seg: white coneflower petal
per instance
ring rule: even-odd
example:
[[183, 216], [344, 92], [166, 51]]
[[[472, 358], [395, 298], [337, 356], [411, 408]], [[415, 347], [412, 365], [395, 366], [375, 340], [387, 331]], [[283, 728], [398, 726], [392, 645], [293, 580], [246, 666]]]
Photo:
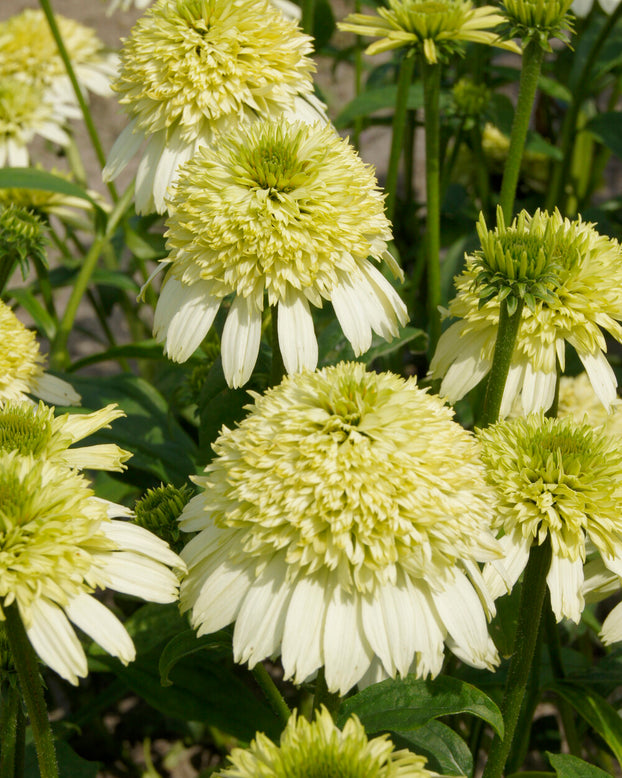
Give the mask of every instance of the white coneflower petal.
[[539, 210], [532, 216], [523, 210], [508, 227], [501, 218], [495, 231], [488, 230], [482, 217], [477, 227], [483, 249], [466, 258], [467, 266], [456, 282], [458, 293], [449, 306], [450, 313], [459, 319], [442, 334], [430, 367], [430, 376], [442, 379], [441, 394], [454, 403], [475, 386], [490, 369], [499, 321], [499, 296], [493, 296], [493, 289], [502, 288], [521, 295], [526, 288], [532, 294], [531, 305], [524, 305], [501, 408], [502, 417], [508, 414], [519, 397], [524, 414], [549, 408], [553, 401], [558, 368], [565, 369], [564, 350], [567, 342], [576, 350], [603, 405], [609, 409], [616, 396], [617, 379], [605, 356], [606, 346], [602, 329], [622, 342], [622, 296], [617, 292], [622, 285], [622, 249], [617, 241], [600, 235], [591, 223], [563, 218], [557, 210], [552, 215]]
[[135, 659], [136, 652], [131, 637], [123, 625], [113, 613], [93, 596], [86, 594], [81, 594], [71, 599], [64, 609], [71, 622], [88, 635], [109, 654], [118, 658], [123, 664], [127, 664]]
[[528, 561], [530, 546], [550, 540], [552, 559], [547, 578], [553, 612], [558, 620], [564, 617], [579, 622], [584, 605], [582, 590], [584, 579], [583, 567], [589, 548], [593, 548], [604, 564], [616, 575], [622, 575], [622, 565], [618, 557], [622, 549], [622, 523], [618, 508], [622, 492], [622, 445], [604, 431], [576, 421], [570, 417], [553, 419], [539, 413], [500, 422], [478, 432], [482, 447], [482, 457], [487, 467], [487, 480], [497, 491], [496, 525], [505, 532], [501, 541], [507, 559], [487, 563], [483, 576], [494, 594], [500, 593], [504, 583], [511, 587]]
[[322, 666], [329, 689], [345, 694], [354, 684], [397, 674], [437, 675], [442, 666], [445, 642], [470, 665], [490, 668], [498, 658], [486, 630], [486, 616], [494, 614], [494, 605], [476, 563], [499, 556], [499, 548], [487, 529], [489, 496], [472, 436], [452, 421], [452, 412], [438, 399], [417, 388], [415, 380], [367, 372], [361, 363], [344, 363], [315, 373], [305, 372], [291, 375], [263, 396], [255, 396], [255, 404], [236, 430], [224, 430], [214, 447], [217, 455], [197, 482], [205, 491], [187, 504], [179, 519], [183, 530], [199, 531], [181, 553], [190, 570], [182, 585], [182, 608], [192, 610], [191, 622], [204, 635], [235, 621], [233, 643], [235, 660], [253, 665], [267, 657], [281, 654], [285, 675], [302, 684]]
[[119, 77], [114, 87], [130, 117], [132, 132], [125, 131], [113, 148], [104, 173], [106, 179], [113, 180], [137, 151], [140, 141], [147, 141], [147, 147], [138, 169], [136, 184], [136, 205], [139, 212], [166, 211], [165, 195], [181, 164], [189, 159], [201, 144], [211, 145], [217, 134], [226, 134], [242, 123], [271, 118], [279, 120], [284, 116], [310, 122], [327, 121], [323, 106], [314, 96], [311, 75], [315, 67], [310, 57], [311, 39], [266, 0], [183, 0], [159, 0], [141, 18], [124, 44]]
[[[222, 358], [225, 377], [230, 386], [241, 386], [249, 379], [258, 353], [264, 301], [279, 308], [278, 340], [288, 373], [316, 367], [317, 346], [309, 304], [320, 306], [329, 299], [357, 356], [370, 348], [373, 331], [390, 340], [407, 321], [406, 307], [395, 290], [370, 261], [386, 258], [390, 229], [372, 170], [363, 164], [354, 151], [327, 126], [260, 122], [220, 139], [212, 148], [202, 148], [182, 170], [172, 196], [168, 226], [169, 267], [156, 310], [154, 332], [171, 358], [181, 361], [190, 356], [210, 317], [200, 324], [194, 320], [194, 305], [198, 307], [203, 294], [205, 307], [214, 314], [225, 295], [236, 294], [226, 321], [222, 341]], [[184, 345], [180, 333], [188, 328], [191, 345]]]

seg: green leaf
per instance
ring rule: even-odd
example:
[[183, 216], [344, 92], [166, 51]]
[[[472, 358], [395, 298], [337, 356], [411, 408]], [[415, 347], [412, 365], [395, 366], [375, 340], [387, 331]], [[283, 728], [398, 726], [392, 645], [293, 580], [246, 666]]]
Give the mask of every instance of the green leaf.
[[615, 709], [603, 698], [588, 688], [565, 681], [558, 681], [550, 684], [549, 688], [570, 703], [573, 707], [604, 740], [611, 749], [617, 760], [622, 764], [622, 720]]
[[166, 361], [161, 344], [152, 339], [143, 341], [111, 347], [101, 352], [87, 356], [72, 363], [71, 367], [71, 371], [77, 371], [87, 366], [107, 361], [115, 361], [122, 358], [127, 358], [157, 360]]
[[427, 340], [427, 335], [423, 330], [407, 326], [401, 328], [396, 338], [389, 342], [383, 339], [377, 344], [372, 343], [372, 347], [363, 355], [365, 361], [368, 366], [377, 358], [386, 356], [400, 349], [407, 344], [411, 344], [411, 348], [420, 351], [425, 351]]
[[406, 679], [390, 679], [374, 685], [345, 700], [340, 710], [339, 721], [342, 726], [348, 717], [355, 712], [368, 732], [413, 730], [440, 716], [462, 713], [469, 713], [487, 721], [502, 738], [504, 729], [502, 717], [498, 707], [488, 696], [472, 685], [451, 677], [441, 676], [433, 680], [421, 680], [409, 675]]
[[[59, 777], [64, 778], [96, 778], [101, 767], [101, 763], [88, 761], [79, 756], [66, 742], [57, 740], [55, 746], [59, 770]], [[35, 746], [31, 743], [25, 748], [24, 771], [24, 778], [40, 778]]]
[[46, 171], [28, 167], [22, 168], [0, 168], [0, 188], [22, 188], [55, 192], [85, 200], [91, 203], [97, 210], [102, 211], [101, 206], [80, 186], [63, 178]]
[[223, 631], [208, 635], [197, 637], [195, 630], [189, 629], [173, 637], [165, 646], [160, 657], [159, 664], [160, 679], [163, 686], [168, 686], [172, 684], [169, 678], [170, 673], [174, 666], [182, 659], [198, 652], [205, 652], [220, 655], [228, 655], [231, 651], [231, 638], [229, 634]]
[[538, 81], [538, 87], [542, 92], [555, 99], [569, 104], [572, 100], [572, 92], [567, 86], [548, 76], [540, 75]]
[[[335, 120], [334, 124], [337, 129], [344, 129], [351, 126], [357, 118], [367, 117], [381, 110], [393, 109], [396, 101], [397, 93], [397, 86], [384, 86], [376, 89], [366, 90], [349, 102]], [[410, 86], [407, 104], [408, 109], [415, 110], [423, 107], [423, 88], [422, 83], [418, 82]]]
[[617, 157], [622, 158], [622, 112], [613, 111], [595, 115], [587, 122], [584, 129], [588, 130], [593, 133], [597, 139], [611, 150]]
[[426, 769], [447, 775], [457, 775], [471, 777], [473, 770], [473, 759], [470, 751], [463, 739], [453, 730], [443, 723], [436, 721], [431, 721], [416, 730], [392, 732], [392, 740], [398, 748], [407, 748], [417, 754], [427, 758]]
[[554, 768], [558, 778], [610, 778], [609, 774], [599, 768], [588, 763], [577, 757], [566, 754], [552, 754], [547, 751], [547, 755], [551, 764]]
[[115, 443], [132, 452], [133, 456], [127, 463], [130, 468], [143, 471], [164, 482], [179, 485], [186, 482], [189, 474], [196, 472], [196, 445], [169, 411], [166, 401], [148, 382], [129, 373], [124, 373], [113, 376], [99, 377], [72, 376], [72, 384], [82, 396], [82, 410], [94, 410], [99, 409], [110, 403], [117, 403], [127, 416], [116, 420], [109, 429], [103, 430], [89, 437], [89, 443]]

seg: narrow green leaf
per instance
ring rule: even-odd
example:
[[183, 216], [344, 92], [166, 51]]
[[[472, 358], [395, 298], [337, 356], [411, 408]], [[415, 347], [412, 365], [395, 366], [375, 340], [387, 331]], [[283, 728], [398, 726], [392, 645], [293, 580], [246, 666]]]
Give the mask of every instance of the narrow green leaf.
[[453, 730], [445, 724], [433, 720], [415, 730], [395, 732], [391, 733], [394, 744], [400, 748], [407, 748], [415, 753], [427, 758], [426, 768], [445, 775], [473, 776], [473, 760], [470, 750], [462, 738]]
[[197, 637], [195, 630], [189, 629], [173, 637], [165, 646], [160, 657], [159, 664], [160, 679], [163, 686], [169, 686], [173, 683], [169, 678], [170, 672], [180, 660], [199, 652], [204, 652], [214, 655], [226, 655], [231, 653], [231, 638], [229, 634], [223, 631], [208, 635]]
[[549, 688], [570, 703], [573, 707], [604, 740], [611, 749], [617, 760], [622, 764], [622, 720], [615, 709], [603, 698], [593, 691], [585, 687], [562, 681], [550, 683]]
[[552, 754], [547, 751], [547, 755], [551, 764], [554, 768], [558, 778], [610, 778], [609, 774], [597, 767], [586, 762], [581, 759], [571, 755], [565, 754]]
[[622, 158], [622, 112], [612, 111], [598, 114], [593, 117], [586, 123], [585, 128], [594, 134], [598, 140], [610, 149], [617, 157]]
[[116, 346], [80, 359], [73, 363], [70, 368], [71, 372], [77, 371], [87, 366], [107, 361], [115, 361], [119, 359], [126, 358], [157, 360], [165, 361], [162, 345], [151, 339], [149, 340]]
[[[334, 124], [337, 129], [343, 129], [351, 126], [356, 119], [367, 117], [381, 110], [394, 109], [397, 93], [397, 86], [385, 86], [376, 89], [366, 90], [349, 102], [335, 120]], [[423, 88], [421, 83], [417, 82], [410, 87], [407, 104], [408, 109], [415, 110], [423, 107]]]
[[101, 211], [101, 206], [80, 186], [63, 178], [46, 171], [30, 167], [18, 168], [5, 168], [0, 168], [0, 188], [21, 188], [54, 192], [74, 197], [88, 201], [97, 209]]
[[22, 306], [30, 315], [34, 321], [37, 328], [47, 339], [53, 340], [56, 334], [57, 324], [40, 302], [28, 289], [24, 288], [7, 289], [6, 296], [12, 298]]
[[339, 721], [342, 726], [353, 712], [359, 717], [368, 732], [413, 730], [440, 716], [462, 713], [469, 713], [487, 721], [502, 738], [504, 729], [502, 716], [497, 706], [488, 696], [472, 685], [451, 677], [441, 676], [433, 680], [421, 680], [409, 675], [406, 679], [390, 679], [374, 685], [345, 700], [340, 710]]

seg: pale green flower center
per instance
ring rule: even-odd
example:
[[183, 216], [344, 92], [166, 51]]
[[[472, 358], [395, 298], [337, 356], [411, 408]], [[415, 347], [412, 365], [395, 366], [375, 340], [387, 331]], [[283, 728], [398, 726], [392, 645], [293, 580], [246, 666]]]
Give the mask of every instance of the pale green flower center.
[[23, 128], [30, 128], [43, 116], [52, 112], [44, 104], [42, 91], [34, 85], [14, 79], [5, 79], [0, 82], [0, 135], [4, 134], [9, 135], [17, 134]]
[[15, 450], [22, 454], [39, 454], [49, 446], [53, 433], [50, 419], [40, 412], [34, 413], [29, 406], [8, 404], [0, 409], [0, 450], [7, 451]]
[[105, 505], [92, 500], [92, 493], [83, 478], [74, 472], [28, 456], [23, 457], [16, 452], [0, 453], [0, 607], [7, 596], [14, 595], [23, 607], [27, 609], [32, 600], [42, 596], [63, 604], [67, 596], [91, 590], [96, 582], [92, 570], [91, 551], [108, 550], [115, 547], [99, 531], [100, 522], [107, 520]]
[[249, 178], [258, 188], [273, 190], [284, 193], [290, 193], [305, 181], [305, 162], [298, 158], [299, 138], [294, 137], [291, 142], [267, 139], [256, 147], [251, 149], [240, 148], [242, 159], [241, 166], [245, 168]]
[[487, 520], [486, 491], [473, 439], [452, 420], [452, 411], [408, 381], [389, 374], [366, 373], [364, 365], [343, 363], [316, 373], [288, 377], [281, 385], [256, 401], [256, 409], [234, 430], [225, 432], [215, 444], [216, 455], [204, 484], [215, 522], [244, 532], [239, 555], [257, 557], [258, 563], [281, 550], [293, 577], [326, 569], [339, 571], [343, 586], [366, 591], [394, 576], [396, 564], [425, 579], [444, 576], [457, 559], [472, 554]]
[[505, 0], [504, 5], [511, 20], [527, 27], [539, 28], [551, 30], [557, 27], [563, 22], [573, 0]]
[[395, 18], [401, 28], [418, 36], [423, 39], [434, 38], [443, 32], [460, 31], [467, 15], [472, 9], [472, 3], [464, 0], [425, 0], [421, 2], [412, 2], [408, 0], [395, 0], [389, 3]]
[[539, 413], [526, 418], [501, 422], [479, 433], [483, 446], [483, 459], [488, 468], [488, 480], [498, 489], [500, 496], [499, 519], [506, 532], [518, 531], [525, 537], [529, 536], [542, 542], [547, 535], [551, 538], [554, 552], [571, 559], [585, 558], [585, 538], [587, 533], [601, 549], [612, 549], [611, 543], [622, 533], [622, 519], [619, 512], [619, 486], [622, 475], [622, 450], [614, 439], [595, 431], [586, 424], [577, 424], [571, 419], [546, 419]]

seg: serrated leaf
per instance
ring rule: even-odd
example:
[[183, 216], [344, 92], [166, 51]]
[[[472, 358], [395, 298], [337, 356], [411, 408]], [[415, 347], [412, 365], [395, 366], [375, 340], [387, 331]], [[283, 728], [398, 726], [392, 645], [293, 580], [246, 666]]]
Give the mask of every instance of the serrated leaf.
[[417, 754], [427, 758], [426, 769], [447, 775], [471, 776], [473, 772], [473, 758], [469, 749], [465, 742], [456, 732], [446, 725], [437, 721], [431, 721], [416, 730], [391, 732], [392, 740], [398, 748], [407, 748]]
[[445, 715], [468, 713], [488, 722], [502, 738], [504, 729], [503, 720], [498, 707], [489, 697], [472, 685], [451, 677], [440, 676], [433, 680], [421, 680], [409, 675], [406, 679], [390, 679], [374, 685], [345, 700], [340, 710], [339, 721], [341, 726], [352, 713], [356, 713], [368, 732], [414, 730], [431, 720]]
[[165, 646], [160, 657], [159, 664], [160, 679], [163, 686], [168, 686], [172, 684], [169, 678], [170, 673], [177, 663], [184, 658], [200, 652], [210, 653], [216, 655], [231, 654], [231, 638], [228, 633], [221, 631], [208, 635], [197, 637], [195, 630], [189, 629], [173, 637]]
[[551, 764], [554, 768], [558, 778], [610, 778], [609, 774], [597, 767], [588, 763], [577, 757], [567, 754], [552, 754], [547, 751], [547, 755]]
[[550, 683], [549, 688], [566, 700], [605, 741], [618, 761], [622, 764], [622, 720], [615, 709], [602, 697], [586, 687], [563, 681]]

